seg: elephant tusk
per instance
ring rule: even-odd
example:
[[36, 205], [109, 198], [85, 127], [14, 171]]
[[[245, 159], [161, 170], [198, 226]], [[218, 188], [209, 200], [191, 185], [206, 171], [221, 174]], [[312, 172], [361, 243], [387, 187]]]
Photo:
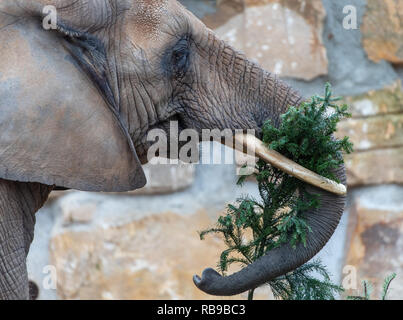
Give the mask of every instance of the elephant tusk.
[[285, 157], [276, 151], [268, 149], [264, 143], [253, 135], [249, 134], [236, 134], [234, 138], [235, 142], [235, 148], [243, 153], [245, 148], [253, 152], [261, 159], [281, 170], [307, 183], [322, 189], [338, 195], [346, 195], [346, 186], [322, 176], [308, 169]]

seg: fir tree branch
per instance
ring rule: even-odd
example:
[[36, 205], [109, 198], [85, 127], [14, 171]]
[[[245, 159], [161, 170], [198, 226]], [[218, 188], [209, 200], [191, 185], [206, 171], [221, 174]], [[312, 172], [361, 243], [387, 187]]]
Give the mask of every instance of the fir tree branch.
[[[226, 215], [219, 218], [217, 228], [211, 228], [200, 233], [201, 238], [210, 233], [217, 233], [222, 235], [227, 248], [221, 253], [219, 267], [223, 274], [232, 263], [239, 263], [245, 266], [252, 263], [271, 250], [287, 242], [294, 246], [301, 242], [306, 245], [307, 234], [312, 231], [304, 217], [304, 212], [320, 206], [320, 198], [306, 192], [303, 182], [260, 160], [256, 164], [256, 171], [251, 175], [256, 179], [261, 202], [246, 196], [237, 200], [235, 204], [228, 205]], [[266, 145], [303, 166], [327, 178], [336, 179], [331, 171], [343, 163], [342, 153], [352, 152], [352, 145], [347, 137], [340, 140], [333, 138], [338, 122], [344, 117], [350, 116], [345, 105], [339, 107], [335, 102], [340, 99], [331, 97], [330, 85], [326, 84], [324, 97], [315, 96], [297, 106], [290, 106], [287, 112], [281, 115], [281, 122], [278, 128], [273, 126], [269, 119], [262, 126], [263, 141]], [[268, 284], [271, 288], [275, 298], [288, 299], [334, 299], [335, 294], [341, 292], [342, 288], [332, 283], [326, 269], [320, 261], [314, 261], [306, 264], [287, 274], [272, 280]], [[254, 290], [249, 290], [248, 299], [253, 299]], [[242, 176], [237, 183], [241, 185], [247, 176]], [[245, 242], [246, 234], [252, 234], [252, 239]], [[329, 114], [327, 109], [333, 109], [333, 113]], [[313, 273], [318, 274], [320, 278], [314, 277]]]

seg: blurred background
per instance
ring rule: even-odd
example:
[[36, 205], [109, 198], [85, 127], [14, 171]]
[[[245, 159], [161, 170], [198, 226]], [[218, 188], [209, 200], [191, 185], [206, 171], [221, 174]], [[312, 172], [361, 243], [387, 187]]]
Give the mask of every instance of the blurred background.
[[[334, 282], [350, 284], [349, 294], [358, 294], [362, 280], [372, 281], [376, 298], [385, 277], [394, 271], [398, 275], [392, 283], [389, 298], [403, 299], [403, 4], [402, 0], [180, 0], [184, 5], [202, 20], [222, 38], [298, 89], [305, 97], [323, 93], [324, 83], [328, 80], [332, 85], [334, 94], [342, 96], [349, 105], [353, 117], [340, 123], [338, 133], [340, 137], [348, 135], [356, 147], [354, 153], [345, 157], [348, 173], [348, 205], [336, 232], [319, 255], [330, 271]], [[249, 180], [242, 188], [235, 186], [237, 165], [178, 165], [144, 166], [149, 181], [145, 188], [128, 194], [106, 194], [71, 191], [53, 192], [49, 201], [37, 214], [35, 238], [28, 257], [29, 278], [39, 288], [39, 299], [213, 299], [196, 289], [192, 281], [192, 274], [200, 274], [205, 267], [215, 267], [223, 247], [222, 241], [212, 235], [202, 242], [196, 232], [215, 224], [218, 216], [224, 213], [227, 204], [244, 194], [257, 195], [256, 185]], [[260, 289], [256, 294], [257, 299], [272, 299], [269, 289]], [[56, 270], [57, 286], [53, 286], [49, 278], [51, 270]], [[233, 298], [246, 298], [242, 295]]]

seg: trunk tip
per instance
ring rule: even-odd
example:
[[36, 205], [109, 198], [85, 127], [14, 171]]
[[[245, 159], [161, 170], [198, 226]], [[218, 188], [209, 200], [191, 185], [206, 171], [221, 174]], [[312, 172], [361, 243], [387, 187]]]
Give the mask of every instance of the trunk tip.
[[193, 281], [196, 286], [199, 287], [200, 283], [201, 283], [201, 279], [198, 275], [194, 275], [193, 277]]
[[214, 282], [223, 277], [218, 273], [218, 272], [211, 268], [207, 268], [203, 271], [201, 279], [200, 276], [196, 275], [193, 276], [193, 281], [196, 286], [201, 290], [207, 293], [211, 294], [215, 294], [213, 289], [214, 285]]

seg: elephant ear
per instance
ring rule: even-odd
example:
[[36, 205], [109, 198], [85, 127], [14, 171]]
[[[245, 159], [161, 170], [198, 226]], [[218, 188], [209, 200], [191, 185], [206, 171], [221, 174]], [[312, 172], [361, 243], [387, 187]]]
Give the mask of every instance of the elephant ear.
[[[65, 45], [66, 40], [54, 31], [44, 31], [36, 21], [31, 21], [16, 22], [0, 30], [0, 178], [28, 182], [39, 182], [44, 184], [89, 191], [100, 191], [115, 192], [131, 190], [145, 186], [146, 180], [132, 142], [127, 131], [113, 105], [110, 91], [105, 88], [102, 93], [102, 76], [94, 71], [92, 79], [87, 75], [90, 68], [97, 70], [97, 63], [89, 61], [87, 56], [83, 55], [80, 61], [73, 57], [85, 52], [73, 43], [68, 50]], [[88, 69], [83, 72], [83, 66]]]

